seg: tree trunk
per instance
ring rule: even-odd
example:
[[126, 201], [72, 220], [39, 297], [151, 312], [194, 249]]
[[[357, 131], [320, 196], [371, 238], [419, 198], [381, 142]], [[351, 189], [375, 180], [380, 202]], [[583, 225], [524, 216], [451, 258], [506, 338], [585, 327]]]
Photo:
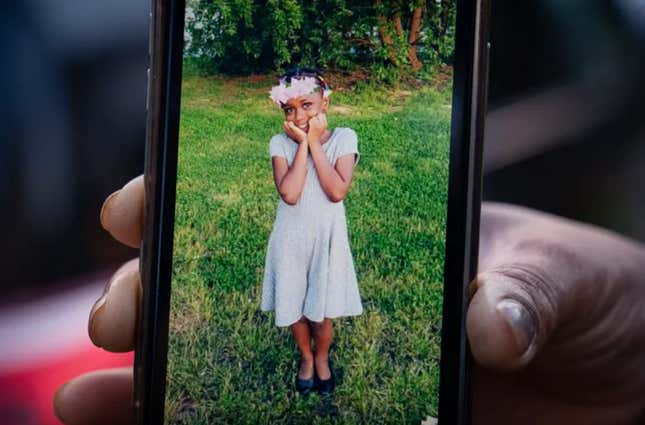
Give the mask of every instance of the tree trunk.
[[378, 22], [379, 34], [383, 45], [387, 52], [389, 61], [394, 65], [398, 65], [396, 50], [393, 41], [392, 37], [388, 30], [388, 22], [387, 17], [383, 14], [382, 9], [382, 4], [381, 0], [375, 0], [375, 5], [378, 15]]
[[423, 64], [417, 55], [417, 46], [419, 41], [422, 24], [422, 14], [425, 7], [425, 0], [421, 4], [414, 9], [410, 25], [408, 41], [410, 45], [408, 55], [412, 68], [416, 71], [420, 69]]
[[401, 18], [401, 14], [400, 11], [396, 11], [393, 17], [393, 20], [397, 35], [401, 37], [405, 36], [404, 35], [404, 31]]

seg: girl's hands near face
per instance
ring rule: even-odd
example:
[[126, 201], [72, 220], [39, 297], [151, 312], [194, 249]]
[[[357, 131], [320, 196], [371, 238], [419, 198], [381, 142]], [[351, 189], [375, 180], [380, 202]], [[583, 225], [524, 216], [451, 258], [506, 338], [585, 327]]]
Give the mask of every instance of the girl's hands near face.
[[308, 137], [309, 143], [319, 142], [324, 134], [328, 127], [327, 120], [325, 112], [319, 112], [318, 114], [309, 120], [309, 124]]
[[285, 133], [299, 144], [306, 143], [308, 134], [298, 127], [291, 121], [284, 121], [283, 125]]

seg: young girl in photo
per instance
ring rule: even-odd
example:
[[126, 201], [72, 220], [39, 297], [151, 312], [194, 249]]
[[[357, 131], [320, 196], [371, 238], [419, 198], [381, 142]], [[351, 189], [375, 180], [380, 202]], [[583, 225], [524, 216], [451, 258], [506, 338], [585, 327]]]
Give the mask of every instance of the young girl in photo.
[[275, 326], [289, 326], [301, 355], [296, 380], [296, 389], [305, 395], [315, 388], [322, 394], [331, 394], [335, 385], [334, 375], [329, 363], [329, 352], [333, 331], [331, 319], [362, 314], [362, 306], [349, 241], [343, 200], [350, 189], [354, 167], [359, 159], [356, 134], [352, 129], [344, 127], [328, 129], [326, 115], [329, 105], [330, 87], [316, 70], [297, 68], [285, 73], [271, 91], [271, 98], [285, 113], [284, 132], [271, 137], [269, 149], [272, 160], [274, 182], [280, 196], [275, 222], [268, 243], [263, 284], [262, 311], [275, 311]]

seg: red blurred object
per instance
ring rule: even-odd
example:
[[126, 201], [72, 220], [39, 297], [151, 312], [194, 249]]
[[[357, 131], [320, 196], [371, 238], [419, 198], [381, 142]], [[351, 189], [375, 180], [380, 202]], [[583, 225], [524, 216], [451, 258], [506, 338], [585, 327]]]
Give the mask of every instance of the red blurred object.
[[118, 354], [110, 353], [94, 346], [87, 335], [87, 321], [89, 312], [95, 300], [101, 295], [106, 280], [96, 278], [91, 284], [31, 302], [7, 307], [0, 311], [0, 385], [0, 425], [56, 425], [60, 424], [53, 411], [52, 400], [57, 388], [73, 377], [92, 370], [133, 365], [133, 353]]

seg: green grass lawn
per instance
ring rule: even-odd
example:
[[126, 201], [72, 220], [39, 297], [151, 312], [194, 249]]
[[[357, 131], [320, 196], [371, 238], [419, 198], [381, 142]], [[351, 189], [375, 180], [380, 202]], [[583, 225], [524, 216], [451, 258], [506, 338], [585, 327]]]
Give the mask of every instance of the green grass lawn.
[[267, 96], [273, 80], [269, 78], [226, 79], [188, 75], [183, 82], [169, 349], [167, 408], [168, 423], [204, 424], [309, 423], [322, 424], [415, 423], [437, 414], [441, 316], [450, 126], [450, 90], [426, 87], [409, 91], [366, 88], [333, 92], [328, 120], [330, 127], [351, 127], [358, 133], [361, 156], [350, 191], [345, 200], [351, 245], [365, 312], [359, 317], [334, 320], [335, 333], [331, 356], [339, 384], [333, 397], [324, 400], [316, 394], [304, 398], [294, 391], [297, 351], [288, 328], [275, 328], [273, 315], [259, 311], [266, 248], [279, 197], [273, 184], [268, 145], [271, 136], [282, 131], [282, 114]]

